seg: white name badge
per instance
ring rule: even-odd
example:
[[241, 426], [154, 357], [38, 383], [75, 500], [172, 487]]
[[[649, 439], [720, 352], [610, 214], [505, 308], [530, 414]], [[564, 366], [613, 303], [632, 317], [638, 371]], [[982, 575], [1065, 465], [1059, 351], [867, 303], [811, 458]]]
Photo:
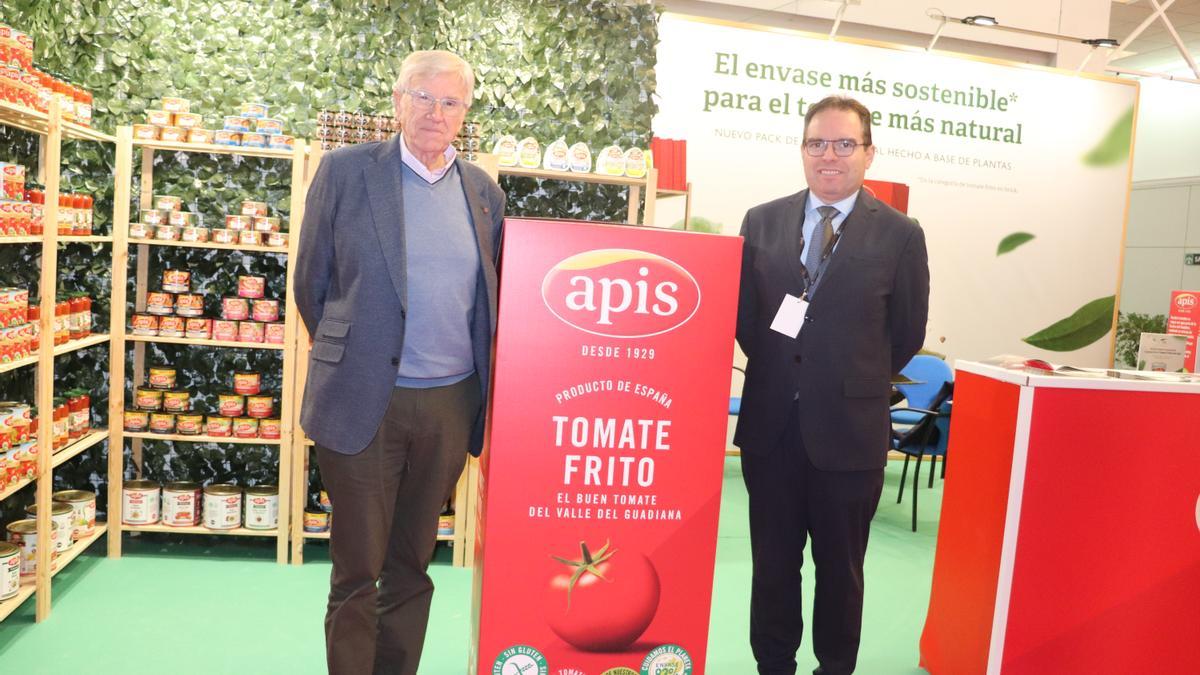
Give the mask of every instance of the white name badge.
[[797, 337], [803, 325], [809, 305], [807, 300], [786, 294], [775, 316], [770, 328], [775, 331], [793, 338]]

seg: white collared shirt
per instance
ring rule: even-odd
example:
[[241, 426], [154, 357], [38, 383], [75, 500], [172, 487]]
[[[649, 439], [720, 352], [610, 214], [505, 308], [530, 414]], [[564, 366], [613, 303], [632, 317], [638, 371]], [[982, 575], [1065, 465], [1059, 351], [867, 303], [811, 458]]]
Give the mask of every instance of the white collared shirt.
[[457, 151], [453, 145], [449, 145], [444, 152], [445, 163], [437, 171], [432, 171], [413, 154], [408, 148], [402, 133], [400, 138], [401, 156], [403, 163], [413, 170], [416, 175], [431, 184], [435, 183], [443, 177], [452, 165], [457, 155]]
[[839, 215], [832, 220], [832, 226], [835, 233], [839, 231], [842, 224], [855, 205], [860, 191], [856, 191], [849, 197], [831, 204], [826, 204], [814, 195], [810, 189], [805, 209], [805, 214], [802, 229], [802, 233], [804, 240], [804, 248], [801, 254], [801, 261], [807, 261], [809, 249], [814, 239], [814, 233], [817, 225], [822, 218], [817, 210], [821, 206], [831, 206], [839, 210]]

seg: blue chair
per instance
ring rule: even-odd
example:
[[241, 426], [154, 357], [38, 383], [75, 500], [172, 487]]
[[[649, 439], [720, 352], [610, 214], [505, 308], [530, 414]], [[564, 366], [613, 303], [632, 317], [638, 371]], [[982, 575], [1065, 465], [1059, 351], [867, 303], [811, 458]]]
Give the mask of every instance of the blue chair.
[[[730, 396], [729, 415], [733, 416], [737, 416], [740, 414], [741, 398], [740, 396]], [[745, 371], [743, 368], [737, 366], [733, 366], [733, 369], [741, 373], [744, 381]]]
[[[912, 384], [900, 383], [894, 385], [907, 400], [906, 407], [924, 410], [933, 409], [932, 405], [945, 383], [953, 380], [953, 369], [943, 360], [935, 356], [918, 354], [901, 370], [901, 374], [913, 382]], [[921, 420], [922, 415], [898, 409], [893, 409], [892, 424], [915, 425]]]
[[896, 503], [901, 503], [910, 459], [915, 457], [917, 461], [914, 471], [912, 519], [912, 531], [917, 531], [917, 514], [919, 477], [921, 462], [924, 456], [930, 456], [933, 463], [930, 468], [929, 487], [932, 489], [937, 457], [943, 457], [942, 474], [944, 479], [946, 451], [949, 437], [949, 424], [954, 382], [945, 382], [931, 403], [931, 408], [894, 408], [892, 414], [901, 413], [904, 419], [917, 419], [916, 423], [898, 428], [893, 425], [891, 449], [906, 454]]

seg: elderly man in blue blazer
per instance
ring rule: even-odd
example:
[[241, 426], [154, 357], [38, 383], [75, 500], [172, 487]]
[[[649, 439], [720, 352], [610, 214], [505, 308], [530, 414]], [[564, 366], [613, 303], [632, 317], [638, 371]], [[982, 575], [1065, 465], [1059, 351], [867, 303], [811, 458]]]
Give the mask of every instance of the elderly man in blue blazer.
[[322, 159], [308, 193], [293, 287], [297, 307], [313, 341], [301, 420], [305, 433], [314, 440], [321, 477], [336, 511], [330, 543], [333, 566], [325, 625], [328, 669], [332, 674], [415, 674], [419, 664], [433, 591], [427, 571], [435, 546], [438, 515], [463, 468], [468, 453], [479, 454], [482, 444], [497, 302], [497, 261], [505, 195], [483, 170], [458, 158], [452, 145], [472, 101], [475, 75], [462, 58], [443, 50], [411, 53], [402, 64], [392, 97], [402, 133], [388, 141], [333, 150]]

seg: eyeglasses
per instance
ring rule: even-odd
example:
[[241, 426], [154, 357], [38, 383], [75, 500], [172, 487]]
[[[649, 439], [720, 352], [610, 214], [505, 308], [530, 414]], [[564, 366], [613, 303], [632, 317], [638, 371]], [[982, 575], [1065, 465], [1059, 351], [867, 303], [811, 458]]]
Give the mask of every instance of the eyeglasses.
[[844, 138], [842, 139], [806, 139], [803, 143], [803, 148], [808, 155], [814, 157], [822, 157], [825, 153], [828, 146], [832, 145], [835, 155], [839, 157], [847, 157], [853, 154], [858, 147], [867, 147], [867, 144], [863, 144], [853, 139]]
[[464, 114], [469, 106], [463, 101], [453, 97], [438, 98], [426, 91], [418, 89], [404, 89], [403, 91], [411, 96], [414, 104], [417, 109], [425, 111], [432, 111], [436, 104], [440, 104], [444, 115], [453, 116]]

